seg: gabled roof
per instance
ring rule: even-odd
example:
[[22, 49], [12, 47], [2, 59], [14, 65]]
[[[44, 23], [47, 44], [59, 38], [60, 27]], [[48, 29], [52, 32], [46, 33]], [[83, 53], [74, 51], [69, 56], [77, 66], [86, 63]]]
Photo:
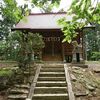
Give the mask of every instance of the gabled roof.
[[[60, 29], [61, 28], [58, 24], [57, 22], [60, 18], [65, 17], [66, 17], [66, 13], [38, 13], [36, 14], [31, 14], [28, 16], [27, 16], [20, 21], [15, 27], [16, 28], [11, 29], [13, 30], [17, 30], [26, 29], [24, 30], [28, 29], [37, 30], [38, 29], [42, 30], [47, 29]], [[71, 18], [69, 15], [68, 19], [70, 20]]]

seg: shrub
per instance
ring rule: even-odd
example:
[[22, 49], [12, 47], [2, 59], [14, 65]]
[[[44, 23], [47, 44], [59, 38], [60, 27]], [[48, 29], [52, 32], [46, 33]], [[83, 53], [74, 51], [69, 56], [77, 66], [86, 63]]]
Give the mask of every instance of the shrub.
[[92, 57], [91, 58], [96, 61], [99, 61], [100, 59], [100, 52], [92, 52]]
[[8, 88], [8, 85], [9, 81], [13, 75], [13, 71], [10, 69], [3, 68], [1, 69], [0, 70], [0, 91]]

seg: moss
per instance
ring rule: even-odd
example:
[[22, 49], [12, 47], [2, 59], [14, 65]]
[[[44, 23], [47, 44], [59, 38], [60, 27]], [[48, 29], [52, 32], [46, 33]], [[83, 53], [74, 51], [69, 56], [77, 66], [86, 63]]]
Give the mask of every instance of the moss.
[[11, 76], [13, 72], [11, 69], [0, 69], [0, 77], [3, 76]]

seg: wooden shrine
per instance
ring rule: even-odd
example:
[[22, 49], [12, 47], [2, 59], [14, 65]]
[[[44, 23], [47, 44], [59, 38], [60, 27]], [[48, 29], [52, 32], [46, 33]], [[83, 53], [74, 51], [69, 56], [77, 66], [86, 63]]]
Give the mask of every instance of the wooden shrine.
[[[63, 38], [63, 34], [61, 30], [61, 28], [57, 23], [57, 22], [60, 18], [66, 17], [69, 21], [70, 19], [71, 21], [71, 16], [67, 16], [67, 18], [66, 15], [66, 13], [39, 13], [37, 14], [31, 14], [28, 16], [25, 17], [26, 21], [23, 20], [23, 19], [15, 26], [16, 27], [12, 29], [13, 31], [16, 30], [24, 31], [28, 33], [28, 32], [32, 32], [33, 34], [38, 33], [40, 33], [43, 37], [44, 43], [45, 41], [45, 46], [42, 50], [41, 52], [42, 58], [40, 58], [44, 61], [61, 61], [68, 62], [68, 63], [72, 62], [73, 54], [74, 51], [73, 50], [74, 48], [72, 44], [66, 43], [62, 43]], [[79, 31], [79, 33], [75, 40], [76, 40], [79, 45], [80, 43], [80, 38], [81, 40], [81, 58], [84, 60], [84, 53], [83, 40], [83, 36], [82, 31]], [[76, 58], [78, 59], [77, 57], [80, 57], [79, 55], [75, 55], [77, 56]]]

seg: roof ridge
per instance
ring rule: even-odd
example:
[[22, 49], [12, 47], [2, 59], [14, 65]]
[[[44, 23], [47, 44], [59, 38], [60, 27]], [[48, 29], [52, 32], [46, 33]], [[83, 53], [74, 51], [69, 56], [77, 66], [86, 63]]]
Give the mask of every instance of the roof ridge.
[[54, 15], [59, 14], [66, 14], [66, 12], [51, 12], [49, 13], [31, 13], [28, 15], [47, 15], [56, 14]]

